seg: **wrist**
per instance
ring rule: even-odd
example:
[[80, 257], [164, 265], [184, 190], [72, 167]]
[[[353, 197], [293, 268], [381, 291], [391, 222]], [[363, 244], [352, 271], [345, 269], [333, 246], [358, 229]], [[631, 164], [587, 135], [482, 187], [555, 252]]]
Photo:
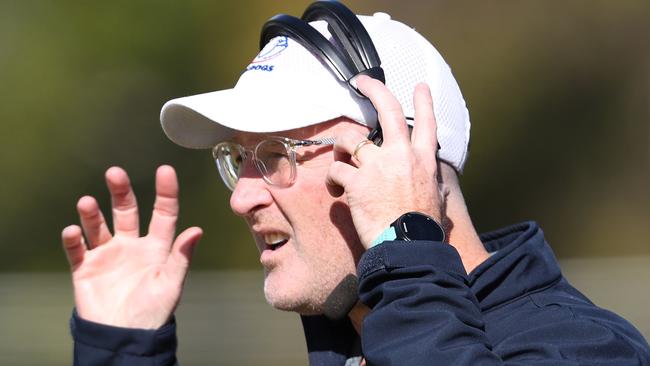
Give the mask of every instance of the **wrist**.
[[97, 311], [91, 312], [84, 311], [84, 309], [78, 306], [75, 309], [75, 313], [80, 319], [97, 324], [111, 327], [132, 329], [153, 330], [160, 328], [169, 322], [173, 317], [173, 314], [156, 314], [140, 312], [134, 310], [130, 312], [128, 310], [119, 312], [126, 316], [119, 316], [117, 313], [111, 314], [104, 312]]
[[411, 241], [418, 240], [425, 241], [444, 242], [446, 237], [442, 227], [434, 218], [418, 212], [409, 212], [402, 215], [394, 221], [372, 240], [367, 247], [369, 249], [386, 241], [394, 240], [401, 241]]

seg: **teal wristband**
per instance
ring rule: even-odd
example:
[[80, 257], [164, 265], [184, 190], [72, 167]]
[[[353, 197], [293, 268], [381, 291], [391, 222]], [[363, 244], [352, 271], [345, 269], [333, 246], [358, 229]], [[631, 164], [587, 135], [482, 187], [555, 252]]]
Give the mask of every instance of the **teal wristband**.
[[370, 245], [368, 249], [369, 249], [385, 241], [392, 240], [396, 239], [397, 237], [394, 226], [390, 226], [383, 231]]

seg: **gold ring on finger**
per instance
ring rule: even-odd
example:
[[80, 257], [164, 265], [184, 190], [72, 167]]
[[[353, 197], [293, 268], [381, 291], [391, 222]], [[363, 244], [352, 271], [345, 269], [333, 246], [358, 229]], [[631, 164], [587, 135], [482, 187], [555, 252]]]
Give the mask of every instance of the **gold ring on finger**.
[[371, 144], [374, 143], [370, 140], [367, 139], [360, 141], [356, 146], [354, 151], [352, 155], [358, 162], [359, 160], [359, 159], [357, 155], [361, 148], [367, 144]]

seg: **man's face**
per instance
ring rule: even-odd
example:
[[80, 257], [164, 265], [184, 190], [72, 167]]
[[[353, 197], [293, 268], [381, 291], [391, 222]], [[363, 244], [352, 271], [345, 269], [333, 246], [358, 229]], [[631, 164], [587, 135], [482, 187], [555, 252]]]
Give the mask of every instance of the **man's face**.
[[[326, 186], [326, 175], [335, 155], [331, 146], [312, 146], [298, 149], [297, 176], [294, 185], [284, 188], [267, 185], [251, 162], [247, 162], [230, 200], [232, 210], [247, 221], [261, 255], [260, 261], [264, 268], [265, 276], [264, 290], [267, 301], [276, 308], [307, 314], [337, 312], [327, 307], [348, 307], [351, 301], [356, 301], [356, 265], [363, 251], [351, 219], [345, 196], [336, 198], [330, 195]], [[316, 139], [335, 136], [354, 129], [367, 134], [368, 128], [341, 118], [314, 126], [272, 134], [297, 139]], [[270, 134], [238, 133], [234, 140], [249, 149]], [[286, 239], [286, 244], [273, 248], [268, 244]]]

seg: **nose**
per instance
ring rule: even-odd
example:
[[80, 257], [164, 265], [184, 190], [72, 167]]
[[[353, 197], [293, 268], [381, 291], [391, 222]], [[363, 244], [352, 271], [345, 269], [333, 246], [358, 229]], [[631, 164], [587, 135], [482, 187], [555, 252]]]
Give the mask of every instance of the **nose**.
[[253, 212], [256, 208], [264, 207], [270, 205], [273, 199], [268, 186], [252, 163], [248, 162], [243, 169], [243, 171], [230, 198], [230, 205], [233, 212], [240, 216], [246, 216]]

